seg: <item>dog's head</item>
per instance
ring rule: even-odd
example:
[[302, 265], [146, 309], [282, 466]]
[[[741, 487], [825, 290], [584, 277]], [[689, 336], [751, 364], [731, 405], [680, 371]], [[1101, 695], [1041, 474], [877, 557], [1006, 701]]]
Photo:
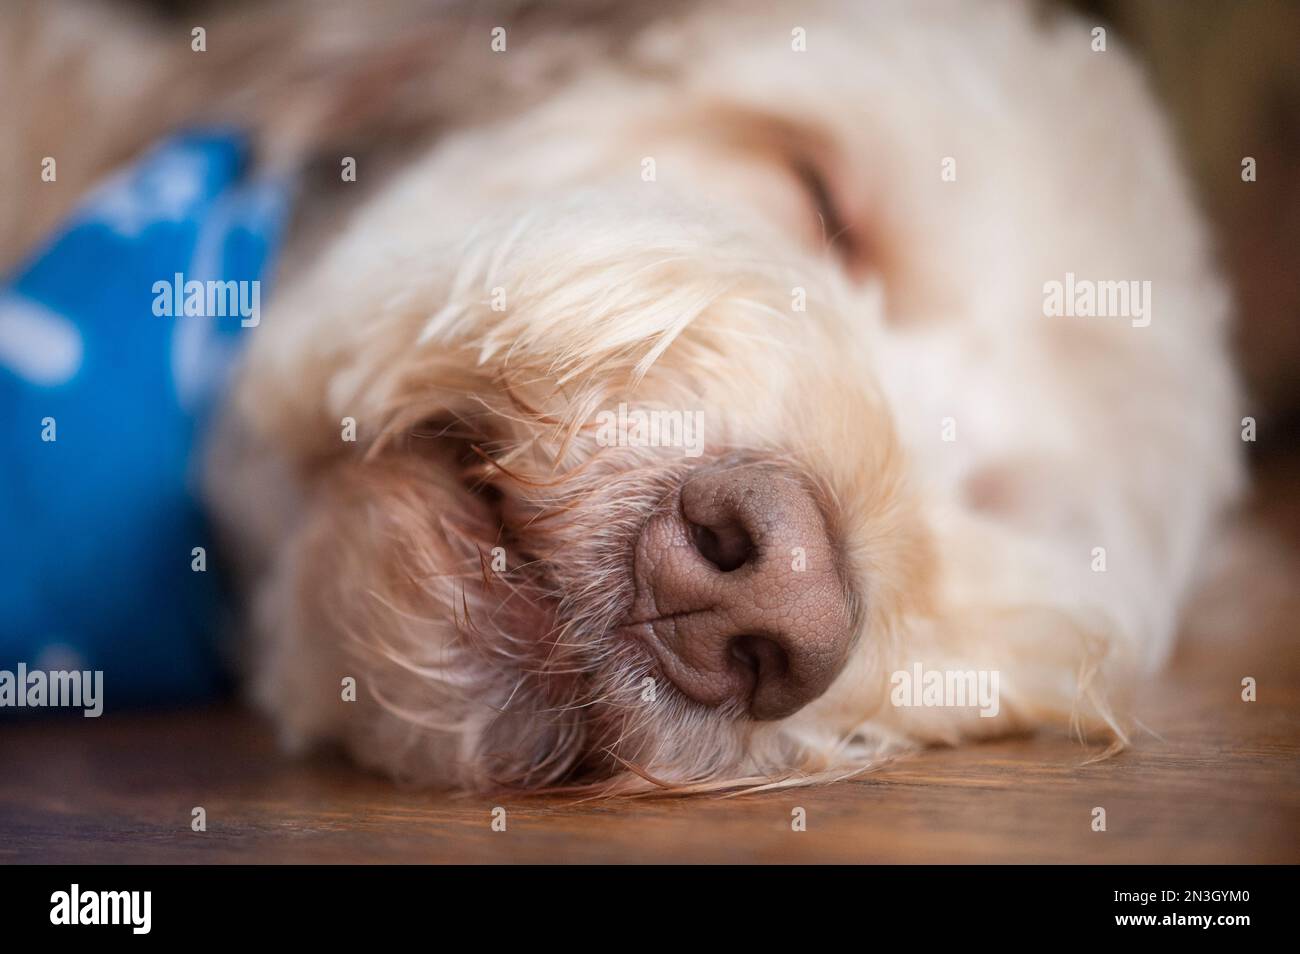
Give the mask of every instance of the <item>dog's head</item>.
[[296, 508], [273, 540], [259, 607], [267, 651], [258, 660], [262, 696], [296, 737], [340, 736], [361, 759], [422, 781], [543, 786], [589, 781], [687, 785], [828, 769], [849, 746], [872, 746], [862, 729], [888, 700], [890, 647], [900, 619], [931, 600], [931, 549], [874, 367], [884, 307], [923, 309], [891, 230], [892, 191], [907, 179], [878, 140], [890, 126], [853, 84], [889, 84], [890, 78], [863, 71], [854, 42], [826, 28], [815, 60], [767, 21], [648, 36], [644, 61], [596, 69], [521, 116], [446, 138], [350, 221], [305, 275], [289, 283], [256, 333], [237, 398], [258, 450], [285, 460]]

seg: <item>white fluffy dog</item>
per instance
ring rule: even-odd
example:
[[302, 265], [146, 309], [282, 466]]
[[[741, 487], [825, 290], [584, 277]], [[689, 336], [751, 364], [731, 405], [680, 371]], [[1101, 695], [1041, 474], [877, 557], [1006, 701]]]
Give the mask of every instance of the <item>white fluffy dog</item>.
[[[362, 762], [422, 782], [460, 787], [596, 785], [611, 791], [784, 783], [849, 774], [905, 747], [1071, 722], [1124, 741], [1126, 696], [1167, 657], [1199, 556], [1241, 483], [1236, 386], [1224, 345], [1229, 303], [1160, 116], [1131, 60], [1084, 23], [1020, 4], [845, 2], [712, 4], [651, 19], [610, 42], [599, 23], [545, 33], [487, 21], [402, 56], [474, 64], [468, 103], [426, 87], [442, 123], [434, 145], [380, 180], [354, 216], [320, 216], [282, 269], [278, 294], [251, 342], [211, 470], [214, 501], [255, 607], [257, 695], [293, 742], [340, 741]], [[249, 75], [250, 94], [230, 107], [274, 121], [271, 141], [308, 113], [285, 81], [272, 94]], [[376, 98], [419, 95], [381, 71]], [[332, 88], [354, 94], [375, 71], [346, 71]], [[478, 89], [492, 120], [469, 123]], [[336, 125], [341, 105], [314, 101]]]

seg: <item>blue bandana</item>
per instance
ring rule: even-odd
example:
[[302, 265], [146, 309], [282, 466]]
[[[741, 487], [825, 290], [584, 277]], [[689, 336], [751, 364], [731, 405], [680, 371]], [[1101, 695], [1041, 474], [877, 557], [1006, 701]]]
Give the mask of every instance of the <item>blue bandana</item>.
[[102, 670], [106, 706], [186, 700], [212, 693], [223, 681], [215, 634], [221, 628], [220, 587], [198, 498], [200, 440], [243, 334], [260, 320], [262, 278], [272, 264], [287, 215], [291, 187], [285, 179], [249, 176], [246, 144], [233, 132], [206, 130], [179, 135], [161, 144], [88, 197], [55, 237], [0, 288], [0, 654], [0, 670], [45, 668]]

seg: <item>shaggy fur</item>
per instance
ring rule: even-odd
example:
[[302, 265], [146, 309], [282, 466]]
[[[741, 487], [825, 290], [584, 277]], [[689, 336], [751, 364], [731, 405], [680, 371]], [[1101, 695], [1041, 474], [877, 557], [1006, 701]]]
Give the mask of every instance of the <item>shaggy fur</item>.
[[[362, 762], [419, 782], [464, 787], [596, 784], [612, 791], [781, 784], [856, 772], [903, 748], [1073, 721], [1123, 741], [1125, 700], [1166, 658], [1198, 560], [1241, 482], [1235, 384], [1224, 346], [1228, 302], [1158, 111], [1114, 37], [1096, 53], [1086, 25], [1021, 4], [845, 2], [709, 5], [645, 22], [564, 15], [515, 31], [513, 12], [401, 9], [402, 17], [291, 12], [217, 36], [280, 36], [278, 82], [251, 71], [221, 107], [262, 127], [272, 158], [324, 157], [336, 182], [317, 204], [335, 209], [340, 130], [366, 129], [393, 143], [420, 127], [438, 136], [380, 179], [355, 214], [319, 213], [286, 262], [274, 304], [254, 334], [208, 475], [213, 499], [253, 607], [255, 693], [294, 745], [339, 740]], [[632, 604], [631, 542], [692, 467], [780, 459], [817, 487], [862, 605], [854, 654], [827, 693], [773, 724], [697, 705], [660, 680], [648, 701], [649, 656], [616, 632]], [[889, 674], [919, 662], [927, 669], [999, 671], [1001, 712], [891, 706]], [[706, 452], [599, 446], [594, 420], [616, 405], [704, 411]], [[1044, 317], [1044, 285], [1070, 272], [1087, 279], [1151, 281], [1152, 320]], [[411, 96], [414, 79], [469, 90], [490, 120], [467, 119], [463, 96]], [[435, 48], [397, 49], [405, 20], [435, 24]], [[352, 24], [339, 53], [320, 54], [319, 32], [332, 15]], [[335, 107], [369, 77], [384, 105]], [[488, 52], [492, 23], [508, 27], [508, 52]], [[357, 702], [339, 698], [345, 676], [358, 680]], [[956, 182], [940, 179], [943, 158], [956, 159]], [[791, 50], [793, 28], [806, 30], [807, 52]], [[492, 570], [492, 548], [504, 548], [507, 571]], [[1106, 549], [1107, 572], [1093, 571], [1095, 547]], [[344, 418], [356, 421], [357, 441], [341, 439]]]

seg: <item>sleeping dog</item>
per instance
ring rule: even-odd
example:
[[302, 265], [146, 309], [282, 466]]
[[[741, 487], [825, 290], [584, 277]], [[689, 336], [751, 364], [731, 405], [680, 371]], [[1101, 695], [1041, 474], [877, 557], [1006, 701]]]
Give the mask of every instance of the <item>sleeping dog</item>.
[[256, 129], [268, 162], [315, 168], [275, 293], [251, 337], [211, 455], [209, 492], [246, 597], [254, 692], [292, 745], [339, 741], [363, 763], [417, 782], [462, 788], [594, 786], [609, 792], [787, 784], [854, 774], [905, 748], [1071, 723], [1123, 744], [1132, 689], [1167, 658], [1199, 557], [1242, 482], [1236, 384], [1225, 343], [1229, 303], [1161, 116], [1131, 59], [1095, 25], [1029, 3], [819, 1], [637, 9], [402, 4], [387, 12], [294, 4], [208, 26], [211, 67], [160, 49], [156, 30], [119, 39], [136, 47], [140, 88], [172, 76], [177, 92], [139, 128], [213, 111]]

